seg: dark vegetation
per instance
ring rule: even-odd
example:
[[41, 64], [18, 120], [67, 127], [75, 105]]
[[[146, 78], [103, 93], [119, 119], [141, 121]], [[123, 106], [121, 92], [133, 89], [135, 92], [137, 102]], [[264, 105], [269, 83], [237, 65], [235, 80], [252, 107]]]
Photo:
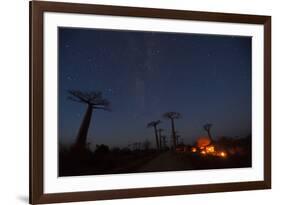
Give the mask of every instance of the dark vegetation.
[[106, 174], [129, 173], [133, 173], [146, 163], [151, 160], [159, 154], [156, 150], [150, 149], [137, 150], [132, 150], [128, 148], [121, 149], [117, 147], [111, 149], [106, 145], [100, 144], [102, 145], [97, 145], [95, 151], [91, 151], [90, 149], [86, 149], [84, 152], [80, 152], [79, 155], [71, 150], [64, 149], [60, 149], [59, 164], [59, 176], [70, 176], [83, 175]]

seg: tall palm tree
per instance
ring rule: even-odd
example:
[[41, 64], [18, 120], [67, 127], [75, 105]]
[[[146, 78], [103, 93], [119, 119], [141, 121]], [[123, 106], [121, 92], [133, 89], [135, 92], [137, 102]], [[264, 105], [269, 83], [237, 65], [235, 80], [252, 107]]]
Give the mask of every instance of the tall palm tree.
[[211, 142], [212, 143], [213, 143], [213, 139], [211, 135], [211, 129], [213, 125], [210, 123], [208, 123], [204, 125], [203, 128], [207, 133], [209, 138]]
[[77, 135], [75, 145], [74, 143], [74, 148], [79, 149], [85, 149], [86, 147], [87, 135], [89, 127], [91, 120], [92, 114], [94, 110], [104, 110], [109, 111], [110, 109], [110, 102], [106, 99], [104, 99], [101, 92], [94, 92], [96, 91], [90, 92], [84, 92], [77, 90], [70, 90], [68, 91], [69, 95], [68, 99], [76, 102], [83, 103], [87, 105], [87, 109], [85, 114], [81, 125]]
[[152, 121], [149, 123], [147, 125], [148, 128], [151, 127], [155, 128], [154, 129], [155, 136], [157, 149], [159, 150], [160, 146], [159, 148], [159, 138], [158, 137], [157, 126], [162, 122], [159, 120], [155, 121]]
[[177, 112], [167, 112], [163, 114], [163, 117], [167, 119], [171, 120], [171, 127], [172, 131], [173, 143], [174, 149], [176, 149], [177, 142], [176, 141], [176, 133], [174, 120], [177, 119], [181, 118], [181, 114]]

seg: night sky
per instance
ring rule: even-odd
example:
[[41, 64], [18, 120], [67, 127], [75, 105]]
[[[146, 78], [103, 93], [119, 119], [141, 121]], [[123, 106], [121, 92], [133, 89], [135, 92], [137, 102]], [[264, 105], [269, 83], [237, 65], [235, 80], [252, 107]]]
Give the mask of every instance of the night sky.
[[147, 139], [155, 144], [153, 128], [146, 128], [147, 122], [160, 119], [162, 123], [158, 126], [166, 130], [162, 133], [170, 138], [170, 122], [162, 117], [163, 113], [169, 111], [175, 111], [182, 114], [182, 119], [176, 120], [176, 129], [184, 140], [185, 143], [193, 143], [198, 136], [207, 135], [202, 127], [206, 123], [213, 123], [212, 133], [215, 138], [219, 136], [239, 136], [243, 137], [251, 134], [251, 37], [186, 34], [159, 32], [125, 31], [71, 28], [58, 28], [59, 42], [59, 139], [61, 143], [73, 143], [86, 110], [86, 105], [68, 100], [67, 90], [72, 89], [84, 91], [101, 91], [106, 99], [111, 102], [111, 112], [100, 110], [94, 111], [88, 135], [88, 140], [92, 145], [101, 144], [124, 147], [131, 143], [142, 142]]

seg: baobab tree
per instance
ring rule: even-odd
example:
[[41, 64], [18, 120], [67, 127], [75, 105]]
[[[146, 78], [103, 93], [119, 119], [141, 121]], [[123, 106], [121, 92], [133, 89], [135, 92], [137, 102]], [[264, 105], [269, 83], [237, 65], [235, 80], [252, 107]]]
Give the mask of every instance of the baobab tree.
[[162, 142], [164, 150], [167, 148], [167, 139], [166, 141], [167, 136], [163, 135], [162, 136]]
[[165, 130], [160, 128], [158, 129], [159, 143], [159, 147], [161, 151], [162, 147], [162, 143], [163, 145], [162, 140], [162, 132]]
[[179, 145], [179, 138], [181, 138], [181, 136], [180, 136], [178, 131], [175, 131], [176, 137], [176, 145]]
[[83, 103], [87, 105], [87, 109], [83, 119], [82, 124], [81, 124], [77, 135], [75, 145], [74, 143], [74, 148], [80, 150], [84, 150], [86, 147], [88, 130], [90, 125], [92, 115], [93, 111], [98, 110], [104, 110], [109, 111], [110, 109], [110, 102], [106, 99], [104, 99], [101, 92], [84, 92], [77, 90], [70, 90], [68, 91], [69, 95], [68, 99], [76, 102]]
[[211, 135], [211, 129], [213, 125], [210, 123], [208, 123], [203, 126], [203, 127], [205, 131], [206, 131], [211, 142], [212, 143], [213, 143], [213, 139]]
[[147, 151], [150, 149], [150, 141], [146, 139], [143, 143], [143, 148], [146, 152]]
[[176, 135], [176, 145], [179, 145], [179, 139], [181, 136], [180, 135]]
[[134, 151], [140, 150], [141, 143], [139, 142], [135, 142], [134, 144], [133, 142], [133, 147]]
[[159, 138], [158, 137], [157, 126], [162, 122], [159, 120], [156, 121], [152, 121], [149, 123], [147, 125], [148, 128], [153, 127], [154, 129], [155, 136], [156, 142], [156, 146], [159, 151]]
[[163, 114], [163, 117], [167, 119], [171, 120], [171, 128], [172, 132], [173, 142], [174, 149], [176, 149], [177, 142], [176, 135], [175, 125], [174, 120], [177, 119], [181, 118], [181, 114], [177, 112], [167, 112]]

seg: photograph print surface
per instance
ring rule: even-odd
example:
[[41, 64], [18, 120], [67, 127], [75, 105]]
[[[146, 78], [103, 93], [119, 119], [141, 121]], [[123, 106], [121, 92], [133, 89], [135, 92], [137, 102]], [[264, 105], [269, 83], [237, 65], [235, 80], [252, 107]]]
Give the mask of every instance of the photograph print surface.
[[176, 171], [235, 168], [251, 167], [252, 161], [251, 102], [252, 38], [245, 36], [236, 36], [140, 31], [93, 29], [59, 27], [58, 32], [58, 60], [58, 104], [59, 176], [74, 176]]

